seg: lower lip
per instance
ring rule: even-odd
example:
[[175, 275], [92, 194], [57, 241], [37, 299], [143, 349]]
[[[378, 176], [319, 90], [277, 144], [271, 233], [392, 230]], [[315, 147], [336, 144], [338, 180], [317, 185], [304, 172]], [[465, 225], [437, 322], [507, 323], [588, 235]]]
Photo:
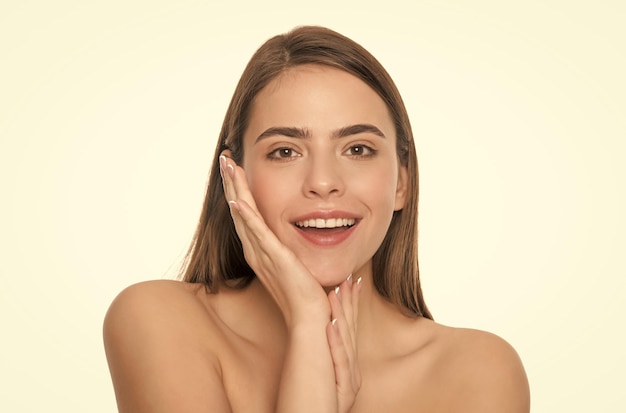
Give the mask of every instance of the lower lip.
[[347, 229], [335, 230], [331, 229], [327, 230], [323, 229], [318, 230], [314, 229], [310, 229], [306, 230], [296, 227], [297, 232], [305, 239], [309, 242], [317, 246], [330, 247], [336, 246], [344, 242], [347, 238], [351, 236], [358, 224], [358, 223]]

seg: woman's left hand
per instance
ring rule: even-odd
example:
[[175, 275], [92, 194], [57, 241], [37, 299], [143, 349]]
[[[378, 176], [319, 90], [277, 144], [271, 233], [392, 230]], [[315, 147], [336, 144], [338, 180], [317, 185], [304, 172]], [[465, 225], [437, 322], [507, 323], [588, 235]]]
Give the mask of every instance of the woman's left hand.
[[361, 286], [361, 278], [354, 282], [351, 276], [334, 290], [329, 293], [328, 297], [331, 308], [332, 321], [327, 328], [327, 335], [331, 352], [335, 373], [338, 408], [339, 413], [348, 412], [353, 405], [361, 385], [361, 377], [358, 362], [356, 341], [359, 293]]

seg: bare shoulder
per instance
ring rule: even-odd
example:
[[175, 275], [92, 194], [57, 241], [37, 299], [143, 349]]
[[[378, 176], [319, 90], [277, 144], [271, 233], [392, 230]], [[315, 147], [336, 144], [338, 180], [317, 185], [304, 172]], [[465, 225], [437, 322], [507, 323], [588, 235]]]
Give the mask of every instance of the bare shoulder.
[[103, 328], [104, 344], [120, 412], [131, 411], [136, 412], [207, 411], [209, 405], [219, 412], [230, 412], [223, 390], [219, 363], [213, 347], [218, 345], [219, 335], [213, 325], [210, 308], [203, 297], [202, 286], [164, 280], [139, 283], [125, 289], [113, 301], [106, 315]]
[[436, 337], [434, 350], [437, 354], [437, 366], [440, 378], [446, 382], [448, 389], [455, 389], [454, 394], [458, 395], [455, 401], [466, 412], [512, 412], [527, 413], [530, 409], [530, 398], [527, 378], [523, 365], [517, 352], [509, 343], [497, 335], [479, 330], [447, 327], [433, 323]]
[[193, 308], [199, 310], [202, 303], [198, 293], [202, 286], [171, 280], [155, 280], [138, 283], [130, 286], [121, 291], [113, 301], [110, 307], [105, 320], [105, 328], [108, 321], [111, 317], [116, 319], [118, 315], [125, 315], [124, 319], [142, 314], [146, 310], [154, 311], [160, 308], [166, 312], [171, 314], [173, 310], [189, 311]]
[[172, 332], [182, 333], [186, 330], [198, 334], [201, 330], [189, 328], [196, 322], [209, 316], [210, 307], [206, 306], [206, 300], [201, 299], [203, 286], [168, 280], [156, 280], [135, 284], [123, 290], [113, 301], [105, 317], [104, 324], [104, 331], [105, 345], [111, 341], [137, 335], [162, 334], [173, 336]]

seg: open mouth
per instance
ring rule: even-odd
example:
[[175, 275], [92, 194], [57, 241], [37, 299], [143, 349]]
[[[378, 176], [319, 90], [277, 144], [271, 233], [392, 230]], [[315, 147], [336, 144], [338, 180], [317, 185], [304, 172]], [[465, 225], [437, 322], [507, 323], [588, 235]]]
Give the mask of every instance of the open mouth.
[[296, 227], [303, 229], [311, 228], [312, 229], [323, 229], [342, 228], [346, 229], [351, 227], [355, 225], [356, 221], [354, 218], [333, 218], [327, 219], [318, 218], [314, 219], [311, 219], [295, 222]]
[[308, 241], [315, 245], [323, 247], [330, 247], [337, 246], [349, 238], [360, 221], [360, 218], [311, 218], [294, 222], [294, 224], [300, 234]]

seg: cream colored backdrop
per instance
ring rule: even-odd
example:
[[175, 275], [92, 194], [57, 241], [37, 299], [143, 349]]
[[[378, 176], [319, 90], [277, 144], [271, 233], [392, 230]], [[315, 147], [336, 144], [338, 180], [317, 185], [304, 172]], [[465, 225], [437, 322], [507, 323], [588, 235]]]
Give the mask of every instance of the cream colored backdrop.
[[113, 412], [115, 403], [101, 342], [101, 323], [109, 303], [122, 288], [137, 281], [175, 276], [177, 264], [195, 228], [215, 139], [234, 86], [250, 55], [268, 37], [301, 24], [323, 24], [354, 38], [377, 56], [395, 78], [411, 115], [421, 164], [421, 266], [426, 297], [438, 321], [445, 324], [486, 329], [504, 337], [515, 346], [524, 361], [532, 388], [533, 412], [623, 412], [626, 366], [624, 328], [626, 282], [625, 249], [626, 107], [626, 7], [622, 1], [334, 1], [298, 2], [112, 1], [3, 1], [0, 6], [0, 335], [0, 412]]

